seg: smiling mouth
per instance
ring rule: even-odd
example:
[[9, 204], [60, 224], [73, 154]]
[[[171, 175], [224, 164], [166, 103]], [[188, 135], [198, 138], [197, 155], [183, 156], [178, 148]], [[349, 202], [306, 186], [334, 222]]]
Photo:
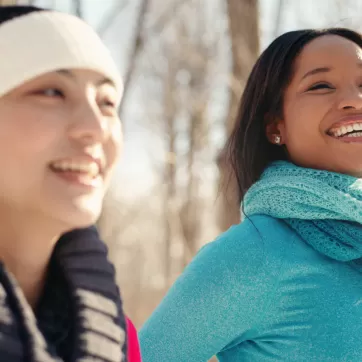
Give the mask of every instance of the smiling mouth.
[[54, 162], [49, 165], [50, 169], [58, 176], [64, 180], [74, 184], [77, 184], [83, 186], [98, 187], [102, 184], [103, 180], [102, 174], [100, 166], [97, 162], [79, 161], [78, 162], [72, 161], [67, 161], [63, 160]]
[[57, 161], [50, 164], [51, 169], [52, 169], [57, 172], [76, 172], [80, 173], [87, 174], [91, 177], [95, 177], [99, 175], [100, 173], [100, 169], [99, 165], [95, 162], [84, 162], [64, 161]]
[[344, 123], [333, 127], [327, 131], [327, 134], [332, 137], [346, 141], [351, 141], [349, 142], [357, 141], [357, 137], [362, 139], [362, 122], [360, 119], [359, 121]]

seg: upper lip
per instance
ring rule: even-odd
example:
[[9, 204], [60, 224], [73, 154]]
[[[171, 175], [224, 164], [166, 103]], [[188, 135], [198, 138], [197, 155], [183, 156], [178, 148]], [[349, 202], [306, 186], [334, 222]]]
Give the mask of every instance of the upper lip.
[[335, 129], [336, 129], [342, 126], [346, 126], [352, 124], [358, 123], [362, 123], [362, 113], [357, 113], [359, 114], [350, 114], [342, 117], [330, 127], [329, 128], [327, 132], [329, 133]]
[[103, 175], [105, 171], [106, 165], [105, 158], [100, 156], [94, 156], [87, 154], [82, 154], [84, 155], [80, 155], [71, 157], [66, 157], [55, 160], [50, 163], [50, 164], [54, 164], [54, 163], [63, 161], [70, 162], [78, 163], [87, 162], [92, 163], [92, 162], [97, 164], [99, 169], [100, 174]]

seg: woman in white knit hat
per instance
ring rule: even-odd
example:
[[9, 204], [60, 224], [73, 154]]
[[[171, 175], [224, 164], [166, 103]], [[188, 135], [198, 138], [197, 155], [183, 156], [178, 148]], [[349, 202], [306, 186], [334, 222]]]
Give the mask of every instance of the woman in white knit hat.
[[122, 82], [116, 66], [107, 50], [95, 32], [81, 20], [71, 15], [30, 7], [0, 7], [0, 166], [2, 170], [0, 187], [0, 361], [52, 361], [127, 361], [126, 324], [118, 289], [114, 279], [114, 269], [107, 259], [106, 247], [99, 239], [96, 229], [91, 226], [99, 216], [105, 191], [121, 149], [122, 133], [117, 109], [122, 93]]

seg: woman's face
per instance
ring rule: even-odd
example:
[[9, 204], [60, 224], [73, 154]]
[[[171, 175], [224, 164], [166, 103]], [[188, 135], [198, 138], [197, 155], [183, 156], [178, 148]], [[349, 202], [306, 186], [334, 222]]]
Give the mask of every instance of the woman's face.
[[110, 81], [100, 74], [89, 70], [62, 70], [42, 75], [22, 85], [0, 98], [0, 166], [2, 170], [0, 181], [0, 213], [12, 214], [16, 217], [22, 215], [31, 219], [44, 218], [63, 225], [65, 229], [70, 229], [87, 226], [95, 222], [100, 213], [103, 199], [111, 174], [120, 153], [122, 139], [121, 126], [117, 111], [120, 96]]
[[362, 49], [356, 44], [342, 37], [331, 35], [327, 35], [315, 39], [306, 45], [296, 60], [292, 80], [285, 92], [283, 112], [283, 119], [277, 122], [277, 129], [280, 133], [282, 142], [286, 147], [291, 161], [301, 166], [328, 170], [362, 177]]

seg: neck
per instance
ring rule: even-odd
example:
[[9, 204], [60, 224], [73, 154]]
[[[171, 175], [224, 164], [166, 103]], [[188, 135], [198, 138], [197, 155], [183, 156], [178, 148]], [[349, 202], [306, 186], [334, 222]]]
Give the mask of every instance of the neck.
[[11, 218], [8, 213], [3, 219], [1, 216], [2, 224], [0, 231], [0, 259], [4, 264], [6, 268], [15, 278], [22, 290], [29, 304], [34, 308], [36, 305], [42, 293], [48, 266], [50, 258], [56, 242], [59, 238], [60, 232], [57, 233], [55, 225], [50, 226], [49, 220], [30, 218], [24, 218], [25, 222], [20, 222], [19, 218]]

